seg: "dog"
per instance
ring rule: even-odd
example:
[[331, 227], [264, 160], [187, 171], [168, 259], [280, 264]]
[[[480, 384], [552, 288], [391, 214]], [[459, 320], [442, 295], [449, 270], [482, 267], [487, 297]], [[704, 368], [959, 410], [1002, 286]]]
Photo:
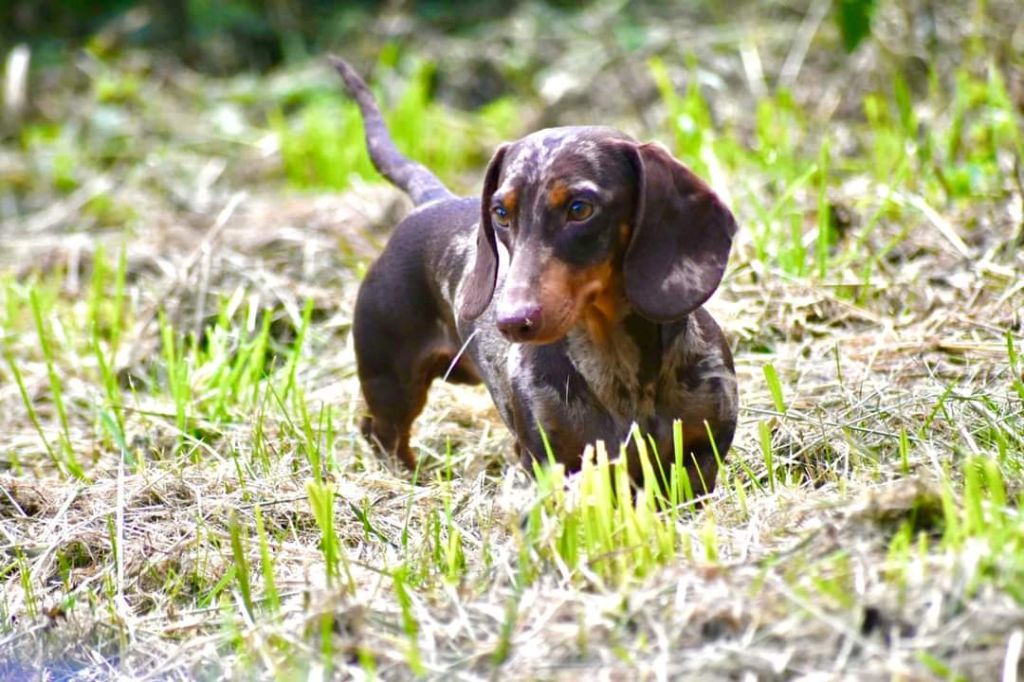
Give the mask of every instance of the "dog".
[[710, 494], [735, 432], [738, 398], [733, 358], [721, 329], [702, 306], [721, 282], [737, 225], [731, 212], [705, 183], [657, 143], [640, 144], [624, 133], [605, 127], [563, 127], [541, 130], [499, 147], [486, 168], [481, 198], [455, 197], [429, 169], [404, 157], [395, 147], [369, 88], [351, 66], [333, 55], [331, 61], [361, 111], [369, 154], [379, 173], [410, 196], [415, 208], [397, 225], [384, 251], [370, 267], [357, 295], [353, 327], [359, 382], [370, 414], [361, 422], [363, 437], [413, 470], [417, 464], [409, 443], [412, 424], [424, 407], [429, 386], [438, 377], [453, 383], [485, 384], [505, 424], [515, 436], [518, 458], [529, 471], [553, 458], [571, 472], [579, 470], [585, 446], [601, 439], [611, 447], [625, 443], [630, 475], [635, 485], [642, 485], [641, 457], [630, 435], [634, 422], [655, 446], [653, 468], [668, 476], [677, 460], [673, 421], [682, 421], [684, 465], [694, 491]]

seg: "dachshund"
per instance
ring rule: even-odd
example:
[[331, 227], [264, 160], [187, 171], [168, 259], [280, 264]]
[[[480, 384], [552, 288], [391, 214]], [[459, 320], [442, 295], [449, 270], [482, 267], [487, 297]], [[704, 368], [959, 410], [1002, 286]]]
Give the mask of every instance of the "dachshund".
[[[481, 198], [455, 197], [429, 169], [404, 157], [395, 146], [367, 85], [345, 60], [330, 58], [362, 114], [370, 158], [380, 173], [410, 196], [415, 208], [395, 228], [384, 251], [370, 267], [357, 295], [353, 326], [359, 381], [369, 412], [360, 425], [365, 439], [414, 470], [417, 462], [409, 444], [411, 425], [424, 407], [429, 386], [437, 377], [453, 383], [485, 384], [505, 424], [515, 436], [518, 458], [529, 471], [554, 459], [571, 472], [579, 470], [585, 446], [601, 439], [612, 448], [624, 443], [632, 482], [642, 486], [643, 466], [631, 434], [634, 423], [645, 434], [655, 470], [669, 476], [679, 454], [694, 492], [710, 494], [735, 432], [738, 402], [734, 365], [728, 343], [716, 322], [702, 306], [721, 282], [737, 226], [733, 215], [711, 188], [661, 146], [637, 141], [613, 128], [584, 126], [544, 129], [497, 148], [486, 169]], [[683, 452], [678, 453], [674, 421], [682, 423]]]

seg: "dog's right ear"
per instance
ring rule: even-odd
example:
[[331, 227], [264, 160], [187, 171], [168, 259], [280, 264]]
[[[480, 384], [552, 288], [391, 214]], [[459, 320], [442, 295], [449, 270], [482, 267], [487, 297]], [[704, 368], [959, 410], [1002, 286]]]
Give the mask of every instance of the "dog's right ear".
[[626, 148], [636, 169], [638, 180], [637, 211], [630, 243], [624, 255], [623, 270], [624, 291], [627, 299], [642, 316], [657, 322], [668, 322], [680, 319], [704, 303], [717, 288], [724, 274], [733, 238], [737, 230], [734, 216], [708, 185], [658, 144], [630, 145]]
[[487, 168], [482, 192], [480, 221], [478, 231], [476, 255], [473, 269], [462, 288], [463, 293], [460, 308], [461, 317], [468, 320], [476, 319], [483, 313], [492, 299], [496, 284], [498, 265], [498, 255], [496, 239], [490, 209], [492, 196], [497, 188], [503, 161], [508, 145], [501, 146], [495, 153]]

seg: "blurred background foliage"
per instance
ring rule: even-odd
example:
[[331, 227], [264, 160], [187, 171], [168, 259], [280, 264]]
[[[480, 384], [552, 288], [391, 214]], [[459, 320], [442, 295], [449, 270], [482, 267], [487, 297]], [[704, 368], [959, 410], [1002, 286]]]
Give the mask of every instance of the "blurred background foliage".
[[[236, 187], [344, 188], [355, 178], [375, 179], [362, 143], [362, 122], [321, 55], [334, 51], [354, 62], [376, 92], [398, 145], [461, 192], [475, 192], [480, 170], [498, 143], [544, 126], [595, 123], [613, 125], [642, 139], [659, 139], [730, 198], [751, 234], [758, 261], [793, 274], [825, 273], [826, 261], [874, 247], [863, 278], [906, 239], [903, 230], [887, 240], [878, 225], [907, 225], [923, 204], [942, 206], [961, 200], [982, 201], [962, 220], [968, 228], [994, 223], [978, 206], [997, 205], [1013, 188], [1014, 169], [1022, 155], [1021, 113], [1024, 109], [1024, 33], [1020, 1], [826, 0], [709, 1], [619, 0], [504, 2], [265, 0], [44, 0], [0, 5], [0, 52], [6, 60], [4, 113], [0, 120], [0, 221], [44, 211], [56, 198], [85, 195], [83, 216], [101, 225], [130, 226], [163, 210], [204, 212]], [[10, 66], [18, 50], [31, 55], [31, 67], [19, 94]]]
[[[43, 0], [36, 2], [21, 0], [0, 5], [0, 36], [7, 43], [26, 42], [57, 60], [67, 48], [81, 46], [95, 39], [102, 43], [116, 36], [123, 44], [139, 47], [172, 50], [188, 65], [202, 71], [222, 74], [244, 69], [263, 70], [317, 53], [359, 36], [372, 17], [388, 12], [404, 16], [406, 22], [431, 25], [435, 31], [456, 32], [471, 30], [475, 25], [507, 15], [517, 3], [489, 0], [450, 2], [443, 0], [421, 0], [414, 2], [385, 2], [370, 0], [157, 0]], [[564, 9], [581, 8], [580, 3], [552, 0], [546, 4]]]
[[[445, 34], [470, 33], [484, 23], [507, 16], [523, 3], [494, 0], [448, 2], [444, 0], [382, 1], [372, 0], [211, 0], [15, 0], [0, 4], [0, 46], [27, 42], [44, 62], [62, 59], [68, 50], [86, 45], [109, 47], [116, 41], [119, 45], [173, 51], [190, 67], [209, 73], [229, 73], [244, 69], [265, 70], [285, 62], [304, 58], [358, 38], [373, 17], [390, 14], [406, 25], [426, 26]], [[718, 3], [700, 0], [678, 3], [667, 0], [651, 0], [639, 3], [621, 3], [618, 9], [622, 24], [619, 39], [635, 42], [650, 9], [661, 15], [679, 8], [719, 22], [729, 17], [731, 11], [744, 3]], [[847, 50], [853, 50], [867, 36], [877, 0], [839, 0], [833, 13]], [[601, 3], [548, 0], [538, 3], [559, 11], [586, 11]]]

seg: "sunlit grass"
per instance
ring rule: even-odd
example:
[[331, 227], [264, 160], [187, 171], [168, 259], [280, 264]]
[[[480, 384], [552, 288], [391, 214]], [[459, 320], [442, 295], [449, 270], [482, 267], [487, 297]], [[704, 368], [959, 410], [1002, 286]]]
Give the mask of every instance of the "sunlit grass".
[[[692, 72], [684, 92], [677, 91], [662, 60], [653, 60], [649, 66], [666, 108], [665, 127], [674, 144], [674, 151], [701, 175], [710, 178], [713, 166], [721, 166], [734, 181], [732, 190], [743, 229], [751, 231], [757, 261], [788, 276], [812, 277], [820, 281], [850, 281], [846, 275], [851, 265], [858, 268], [862, 284], [867, 286], [881, 258], [912, 229], [936, 230], [930, 209], [951, 203], [991, 197], [1005, 191], [1006, 170], [1022, 153], [1019, 116], [1007, 94], [1004, 76], [996, 64], [990, 63], [982, 79], [962, 68], [947, 86], [934, 73], [930, 81], [928, 119], [923, 119], [905, 80], [897, 75], [887, 89], [864, 96], [864, 124], [854, 127], [858, 148], [852, 155], [830, 140], [827, 121], [817, 120], [785, 90], [779, 90], [757, 101], [752, 144], [745, 144], [734, 127], [716, 122]], [[845, 235], [837, 234], [833, 203], [837, 199], [869, 217]], [[866, 248], [880, 221], [905, 225], [882, 249]], [[839, 195], [843, 183], [853, 176], [869, 178], [874, 191], [862, 196]], [[762, 178], [762, 186], [751, 186], [750, 178]], [[953, 245], [963, 251], [962, 240]], [[944, 232], [942, 238], [958, 239]]]
[[[233, 676], [291, 676], [503, 674], [503, 666], [538, 677], [562, 672], [523, 664], [556, 637], [560, 665], [670, 658], [684, 635], [686, 657], [698, 651], [733, 661], [747, 647], [802, 650], [808, 639], [840, 633], [827, 662], [866, 651], [902, 675], [960, 675], [956, 657], [921, 613], [961, 618], [1004, 597], [1021, 607], [1024, 467], [1024, 362], [1012, 317], [979, 320], [963, 309], [967, 349], [945, 352], [940, 322], [920, 322], [947, 300], [892, 324], [891, 299], [917, 293], [891, 261], [909, 262], [904, 243], [925, 233], [959, 259], [976, 248], [964, 209], [995, 201], [1013, 216], [1007, 171], [1022, 153], [1019, 119], [1001, 66], [931, 75], [922, 94], [897, 76], [864, 98], [853, 120], [820, 120], [815, 109], [781, 88], [754, 101], [743, 121], [724, 119], [696, 78], [677, 85], [696, 61], [663, 57], [648, 64], [666, 116], [648, 136], [664, 141], [702, 176], [724, 180], [742, 226], [731, 277], [720, 297], [748, 314], [725, 325], [737, 347], [743, 405], [741, 430], [710, 498], [698, 502], [702, 484], [685, 476], [681, 425], [677, 426], [671, 471], [662, 471], [641, 429], [632, 434], [646, 483], [634, 487], [617, 444], [593, 444], [573, 477], [551, 464], [523, 476], [499, 427], [436, 394], [413, 439], [422, 467], [413, 475], [381, 465], [357, 434], [361, 409], [347, 342], [350, 300], [314, 305], [292, 280], [239, 278], [203, 297], [203, 314], [174, 304], [196, 292], [163, 287], [177, 263], [139, 264], [130, 229], [147, 209], [112, 191], [98, 194], [70, 219], [83, 230], [100, 228], [114, 235], [76, 270], [66, 261], [0, 274], [0, 405], [6, 412], [0, 531], [0, 660], [30, 661], [52, 641], [90, 666], [115, 666], [157, 642], [168, 669], [196, 671], [219, 664]], [[400, 148], [467, 193], [497, 141], [522, 134], [524, 104], [503, 98], [480, 112], [456, 113], [431, 100], [431, 64], [422, 61], [385, 109]], [[353, 177], [376, 178], [366, 159], [358, 115], [336, 84], [292, 100], [255, 99], [270, 116], [271, 180], [307, 189], [346, 187]], [[64, 198], [125, 160], [125, 138], [85, 143], [71, 124], [31, 123], [18, 136], [32, 184]], [[107, 70], [89, 87], [90, 102], [122, 112], [147, 109], [150, 83]], [[1014, 260], [989, 254], [986, 261], [1013, 297]], [[836, 292], [838, 314], [824, 295], [803, 318], [793, 312], [806, 292]], [[886, 611], [883, 638], [866, 625], [870, 609]], [[859, 376], [844, 378], [846, 354], [857, 355]], [[935, 226], [935, 215], [951, 226], [957, 244]], [[1008, 643], [996, 640], [985, 653], [1005, 655]], [[167, 293], [154, 307], [144, 288]]]
[[[496, 100], [470, 116], [451, 110], [430, 99], [432, 68], [429, 63], [421, 63], [405, 86], [400, 98], [383, 112], [388, 128], [397, 146], [403, 153], [427, 166], [452, 187], [462, 188], [464, 170], [485, 164], [493, 150], [489, 145], [521, 134], [518, 108], [512, 100]], [[287, 117], [279, 111], [271, 116], [270, 123], [280, 141], [285, 173], [290, 182], [300, 187], [341, 189], [348, 186], [353, 176], [368, 179], [379, 178], [366, 153], [362, 120], [357, 107], [345, 93], [339, 80], [336, 90], [320, 93]], [[389, 68], [382, 60], [382, 69]]]

